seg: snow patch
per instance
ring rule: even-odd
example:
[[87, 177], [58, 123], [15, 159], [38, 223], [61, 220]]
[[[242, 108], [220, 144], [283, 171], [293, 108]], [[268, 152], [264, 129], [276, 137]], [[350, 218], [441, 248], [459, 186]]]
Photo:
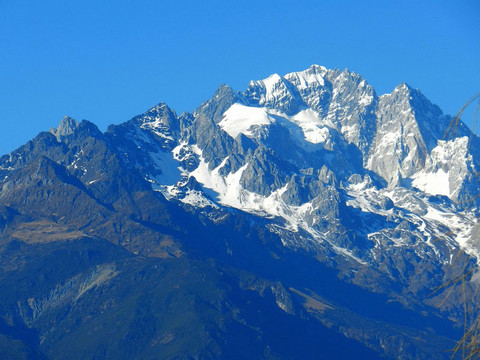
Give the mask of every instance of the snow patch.
[[213, 202], [204, 196], [202, 192], [195, 190], [188, 190], [186, 194], [183, 198], [179, 199], [183, 203], [191, 205], [195, 207], [203, 208], [208, 207], [218, 208], [218, 206]]
[[219, 126], [232, 137], [235, 138], [241, 133], [247, 136], [252, 136], [252, 128], [256, 127], [269, 125], [275, 122], [274, 118], [270, 116], [264, 108], [251, 107], [236, 103], [231, 106], [224, 114], [223, 119], [220, 121]]
[[[194, 178], [206, 188], [213, 191], [213, 196], [216, 197], [220, 204], [263, 216], [272, 217], [280, 217], [286, 220], [286, 229], [297, 232], [300, 226], [307, 231], [312, 232], [307, 223], [306, 216], [314, 210], [311, 203], [307, 203], [297, 206], [286, 204], [281, 195], [287, 190], [287, 185], [273, 192], [267, 197], [245, 190], [241, 184], [241, 178], [244, 171], [249, 165], [248, 163], [243, 166], [235, 172], [229, 173], [225, 178], [219, 174], [219, 170], [224, 166], [226, 159], [217, 167], [210, 171], [208, 164], [200, 154], [200, 165], [190, 175], [196, 177]], [[314, 233], [316, 237], [319, 238], [318, 234]]]
[[[429, 162], [426, 168], [412, 177], [413, 180], [412, 185], [429, 194], [436, 195], [444, 195], [452, 198], [458, 191], [462, 185], [464, 179], [468, 172], [467, 165], [472, 162], [471, 155], [468, 155], [468, 137], [462, 137], [447, 141], [439, 140], [437, 146], [432, 150], [429, 158]], [[451, 189], [451, 184], [456, 186]]]
[[311, 109], [300, 111], [300, 112], [288, 119], [294, 123], [301, 127], [306, 141], [314, 144], [323, 143], [327, 141], [330, 136], [330, 132], [328, 128], [329, 127], [325, 127], [323, 122], [320, 118], [319, 114], [315, 111]]
[[[250, 137], [254, 137], [254, 130], [259, 127], [269, 125], [280, 122], [288, 128], [292, 136], [298, 141], [300, 145], [305, 144], [305, 141], [314, 144], [326, 143], [330, 138], [330, 127], [334, 126], [328, 121], [321, 119], [320, 115], [315, 111], [311, 109], [303, 110], [292, 116], [289, 116], [276, 110], [271, 110], [259, 107], [251, 107], [236, 103], [231, 106], [224, 114], [223, 118], [218, 125], [232, 137], [235, 138], [241, 133]], [[296, 133], [291, 124], [297, 125], [301, 130]]]
[[449, 181], [449, 173], [442, 169], [438, 169], [438, 171], [433, 173], [428, 173], [422, 172], [414, 175], [412, 185], [421, 190], [429, 194], [434, 195], [442, 195], [449, 196], [451, 195]]
[[275, 90], [276, 86], [280, 81], [281, 83], [281, 77], [277, 74], [272, 74], [272, 75], [265, 79], [260, 82], [263, 83], [266, 92], [265, 95], [265, 101], [273, 100], [275, 97]]

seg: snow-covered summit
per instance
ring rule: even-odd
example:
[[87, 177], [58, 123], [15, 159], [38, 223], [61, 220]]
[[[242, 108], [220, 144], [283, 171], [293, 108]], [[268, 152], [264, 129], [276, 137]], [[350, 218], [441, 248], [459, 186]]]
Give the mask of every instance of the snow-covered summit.
[[[444, 139], [450, 120], [419, 91], [403, 84], [381, 98], [361, 75], [345, 70], [330, 70], [320, 66], [313, 66], [305, 70], [251, 82], [243, 92], [224, 85], [192, 113], [177, 114], [163, 102], [125, 123], [111, 126], [104, 135], [92, 124], [67, 118], [52, 133], [42, 133], [23, 147], [0, 159], [1, 192], [5, 204], [22, 201], [24, 186], [42, 199], [56, 193], [59, 199], [71, 188], [73, 203], [80, 193], [88, 207], [80, 207], [79, 213], [86, 214], [97, 199], [100, 212], [108, 210], [114, 216], [112, 240], [123, 225], [116, 216], [121, 213], [133, 221], [133, 232], [139, 224], [149, 229], [157, 226], [150, 220], [163, 217], [165, 209], [173, 209], [172, 217], [187, 210], [181, 221], [190, 226], [208, 224], [208, 233], [201, 237], [184, 234], [181, 227], [170, 228], [165, 235], [176, 234], [199, 250], [211, 239], [212, 251], [222, 253], [222, 261], [228, 262], [233, 251], [246, 260], [256, 256], [257, 242], [266, 242], [274, 264], [288, 252], [299, 269], [296, 255], [303, 254], [309, 263], [318, 263], [336, 269], [341, 277], [376, 292], [385, 284], [403, 296], [417, 294], [423, 304], [427, 288], [438, 286], [448, 278], [448, 272], [461, 271], [464, 263], [473, 264], [480, 255], [480, 248], [475, 236], [478, 232], [478, 177], [480, 140], [459, 122], [457, 133]], [[38, 176], [51, 172], [52, 187], [45, 192], [36, 186]], [[141, 240], [157, 245], [169, 237], [149, 236]], [[239, 231], [233, 248], [229, 236], [231, 227]], [[95, 217], [103, 227], [105, 217]], [[140, 213], [136, 204], [143, 204], [145, 210]], [[260, 236], [249, 237], [253, 228]], [[160, 207], [149, 207], [159, 199]]]
[[[421, 256], [424, 261], [448, 263], [453, 252], [461, 248], [473, 255], [477, 253], [468, 237], [475, 225], [474, 217], [463, 205], [463, 200], [480, 192], [474, 173], [479, 166], [480, 152], [467, 128], [462, 126], [458, 136], [448, 139], [442, 138], [450, 120], [419, 91], [404, 83], [399, 85], [389, 94], [378, 96], [372, 86], [359, 74], [346, 70], [330, 70], [317, 64], [305, 70], [282, 75], [274, 74], [262, 80], [251, 81], [245, 91], [237, 91], [225, 85], [191, 114], [178, 116], [164, 104], [160, 104], [129, 122], [128, 129], [120, 131], [121, 126], [112, 130], [126, 161], [139, 169], [155, 190], [162, 192], [167, 199], [178, 201], [198, 209], [239, 209], [269, 221], [269, 231], [278, 233], [285, 245], [332, 252], [355, 263], [381, 267], [377, 260], [388, 246], [394, 246], [398, 259], [409, 258], [411, 251]], [[444, 236], [442, 248], [434, 239], [442, 234], [447, 219], [451, 219], [457, 235]]]
[[325, 82], [324, 77], [328, 71], [325, 67], [318, 65], [314, 64], [307, 69], [302, 71], [289, 73], [284, 76], [286, 79], [296, 86], [299, 90], [302, 89], [309, 88], [318, 84], [323, 86]]

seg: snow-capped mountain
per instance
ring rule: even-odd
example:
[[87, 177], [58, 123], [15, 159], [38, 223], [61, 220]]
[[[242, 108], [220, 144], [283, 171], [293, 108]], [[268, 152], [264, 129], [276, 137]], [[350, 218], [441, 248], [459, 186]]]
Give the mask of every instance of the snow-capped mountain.
[[[435, 326], [435, 341], [440, 341], [442, 325], [433, 320], [419, 320], [425, 312], [434, 319], [462, 320], [459, 303], [435, 292], [455, 276], [474, 267], [480, 255], [477, 220], [480, 189], [476, 174], [480, 166], [480, 141], [461, 121], [452, 132], [451, 119], [418, 90], [401, 83], [389, 94], [379, 95], [359, 74], [314, 65], [305, 70], [251, 82], [243, 92], [224, 85], [192, 113], [178, 115], [163, 102], [124, 123], [110, 126], [104, 134], [88, 121], [78, 123], [67, 116], [60, 125], [0, 159], [0, 204], [6, 208], [0, 224], [19, 224], [3, 230], [9, 236], [23, 239], [33, 220], [36, 229], [48, 224], [65, 236], [104, 238], [139, 257], [183, 257], [194, 249], [195, 256], [221, 262], [280, 282], [271, 289], [276, 306], [288, 315], [308, 313], [324, 325], [376, 351], [398, 359], [400, 344], [411, 344], [415, 348], [406, 358], [428, 358], [438, 353], [412, 339], [427, 339], [422, 326]], [[377, 315], [369, 306], [388, 307], [401, 304], [399, 315]], [[340, 294], [353, 286], [365, 297], [353, 303]], [[417, 319], [415, 333], [396, 326], [410, 326], [401, 319], [404, 310], [412, 311], [404, 319]], [[265, 286], [242, 279], [241, 285], [264, 296]], [[38, 308], [18, 304], [22, 319], [33, 325], [36, 320], [25, 312]], [[117, 275], [115, 269], [108, 263], [105, 282]], [[377, 330], [377, 321], [394, 322], [395, 326]], [[265, 266], [283, 270], [272, 275]], [[319, 293], [330, 297], [331, 302], [320, 300]], [[52, 297], [62, 299], [64, 293], [59, 290]], [[204, 243], [190, 240], [198, 234]], [[319, 276], [330, 284], [322, 288]], [[375, 296], [385, 296], [389, 301], [381, 302]], [[52, 236], [44, 229], [41, 237]], [[333, 270], [335, 277], [324, 275]]]
[[[122, 125], [110, 127], [108, 133], [126, 148], [124, 160], [141, 171], [154, 187], [168, 198], [178, 200], [196, 207], [217, 207], [234, 208], [271, 219], [270, 231], [281, 232], [283, 241], [290, 246], [305, 247], [332, 251], [359, 263], [379, 267], [378, 256], [393, 242], [398, 249], [422, 248], [416, 252], [424, 258], [447, 265], [458, 248], [475, 255], [478, 250], [469, 245], [469, 234], [475, 225], [474, 206], [464, 201], [474, 198], [479, 189], [475, 179], [479, 159], [478, 140], [463, 124], [453, 139], [446, 132], [451, 119], [442, 113], [438, 106], [431, 104], [420, 91], [401, 83], [392, 92], [379, 97], [362, 76], [348, 71], [330, 70], [313, 64], [309, 69], [280, 76], [275, 74], [263, 80], [251, 82], [244, 92], [237, 92], [224, 85], [192, 114], [183, 114], [178, 117], [163, 103]], [[407, 241], [397, 227], [410, 226]], [[444, 226], [452, 230], [449, 236], [444, 235]], [[441, 245], [431, 239], [442, 238]]]

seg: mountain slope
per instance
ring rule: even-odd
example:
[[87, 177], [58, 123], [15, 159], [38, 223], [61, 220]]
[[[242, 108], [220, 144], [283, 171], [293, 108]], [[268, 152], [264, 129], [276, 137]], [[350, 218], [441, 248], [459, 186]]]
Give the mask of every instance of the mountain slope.
[[41, 358], [232, 358], [299, 359], [320, 356], [326, 358], [444, 358], [460, 334], [464, 313], [459, 299], [476, 287], [475, 281], [443, 288], [455, 276], [476, 266], [478, 250], [474, 236], [477, 226], [476, 201], [465, 203], [479, 194], [476, 179], [479, 157], [478, 139], [461, 123], [456, 133], [445, 136], [451, 119], [416, 90], [403, 83], [391, 93], [379, 97], [360, 75], [314, 65], [307, 70], [251, 82], [243, 93], [224, 85], [194, 112], [179, 115], [162, 103], [124, 123], [110, 126], [104, 134], [91, 122], [65, 118], [60, 125], [0, 159], [0, 257], [2, 261], [0, 342]]

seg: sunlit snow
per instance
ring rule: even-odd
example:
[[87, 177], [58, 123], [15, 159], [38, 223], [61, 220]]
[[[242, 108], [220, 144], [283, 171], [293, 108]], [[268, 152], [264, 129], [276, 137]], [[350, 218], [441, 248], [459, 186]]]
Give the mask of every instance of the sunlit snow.
[[414, 175], [412, 185], [425, 192], [429, 194], [436, 195], [441, 195], [450, 196], [449, 174], [442, 169], [438, 169], [438, 171], [434, 173], [421, 173]]
[[326, 141], [330, 135], [329, 129], [325, 127], [317, 112], [311, 109], [300, 111], [300, 112], [290, 118], [290, 121], [298, 125], [302, 128], [304, 134], [305, 140], [313, 144], [322, 143]]
[[318, 113], [311, 109], [303, 110], [292, 116], [289, 116], [281, 112], [261, 107], [251, 107], [236, 103], [231, 106], [224, 114], [224, 116], [219, 126], [232, 137], [235, 138], [241, 133], [247, 136], [252, 137], [254, 133], [253, 131], [256, 127], [267, 126], [278, 122], [276, 120], [285, 120], [284, 125], [289, 122], [299, 126], [303, 133], [303, 139], [296, 138], [295, 133], [290, 126], [291, 134], [295, 139], [301, 143], [305, 141], [315, 144], [324, 143], [330, 138], [330, 128], [328, 125], [334, 126], [328, 121], [321, 119]]
[[236, 138], [241, 133], [250, 136], [252, 127], [267, 125], [275, 122], [274, 118], [270, 116], [264, 108], [252, 107], [247, 106], [236, 103], [231, 106], [224, 114], [223, 120], [218, 124], [222, 129], [228, 133], [231, 137]]

